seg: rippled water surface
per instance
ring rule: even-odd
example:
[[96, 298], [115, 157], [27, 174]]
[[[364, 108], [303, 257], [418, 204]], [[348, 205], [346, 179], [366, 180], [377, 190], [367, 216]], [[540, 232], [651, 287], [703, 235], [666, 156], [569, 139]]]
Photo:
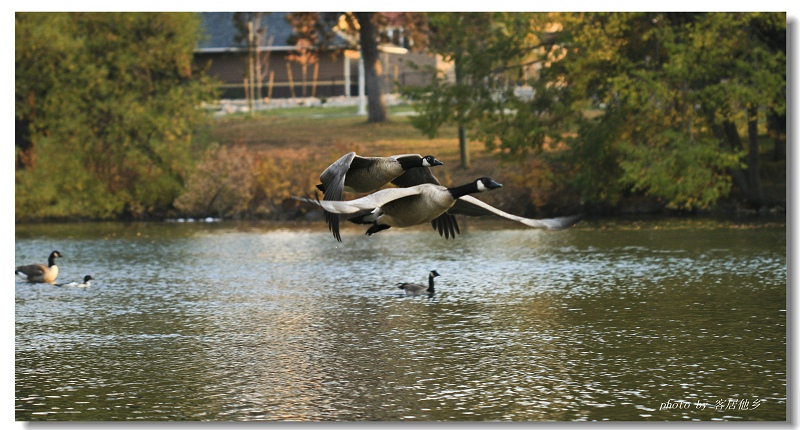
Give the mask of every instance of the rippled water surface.
[[[586, 221], [565, 232], [543, 232], [506, 223], [469, 220], [456, 240], [444, 240], [426, 228], [386, 231], [369, 238], [350, 225], [343, 232], [344, 243], [337, 243], [322, 224], [173, 223], [16, 226], [15, 265], [43, 262], [53, 248], [62, 252], [59, 281], [77, 280], [90, 273], [97, 279], [89, 289], [67, 289], [15, 280], [15, 403], [17, 420], [482, 420], [786, 420], [786, 230], [783, 220], [694, 220]], [[429, 270], [438, 270], [435, 297], [400, 297], [396, 282], [426, 282]]]

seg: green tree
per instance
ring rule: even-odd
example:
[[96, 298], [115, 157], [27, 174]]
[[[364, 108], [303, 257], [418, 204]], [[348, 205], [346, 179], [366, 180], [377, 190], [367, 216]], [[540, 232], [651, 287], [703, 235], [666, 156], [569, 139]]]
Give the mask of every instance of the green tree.
[[206, 118], [199, 106], [215, 96], [211, 82], [192, 67], [192, 53], [200, 34], [198, 17], [193, 14], [175, 13], [16, 13], [15, 18], [15, 114], [17, 123], [15, 201], [17, 220], [78, 217], [89, 218], [141, 217], [160, 213], [169, 207], [181, 191], [184, 179], [192, 165], [193, 134]]
[[[612, 13], [510, 14], [496, 13], [454, 14], [430, 14], [430, 50], [456, 62], [456, 82], [437, 75], [432, 85], [404, 90], [418, 105], [414, 125], [432, 137], [443, 123], [465, 125], [486, 147], [512, 158], [536, 152], [550, 163], [561, 163], [559, 183], [572, 182], [582, 202], [613, 206], [624, 196], [633, 193], [644, 194], [670, 207], [685, 209], [709, 207], [728, 194], [735, 182], [756, 208], [766, 203], [760, 182], [759, 135], [767, 128], [776, 140], [785, 139], [786, 17], [784, 13]], [[541, 152], [544, 147], [567, 147], [566, 151]], [[519, 82], [531, 90], [528, 95], [517, 93]], [[529, 65], [535, 65], [535, 73], [523, 75]]]
[[404, 88], [403, 93], [416, 102], [420, 115], [412, 118], [413, 125], [430, 137], [436, 136], [440, 127], [447, 124], [458, 126], [462, 168], [470, 167], [466, 136], [466, 130], [470, 129], [477, 139], [484, 141], [489, 148], [494, 148], [498, 140], [511, 144], [509, 140], [534, 138], [537, 144], [541, 144], [546, 133], [540, 121], [546, 121], [543, 115], [533, 110], [537, 107], [516, 96], [517, 85], [522, 83], [525, 70], [547, 55], [550, 47], [537, 36], [546, 24], [546, 15], [525, 13], [431, 13], [427, 15], [428, 34], [427, 49], [453, 64], [453, 78], [431, 68], [431, 85]]
[[[758, 137], [759, 116], [764, 123], [765, 108], [778, 113], [785, 112], [785, 50], [775, 49], [765, 32], [756, 29], [767, 27], [773, 35], [785, 33], [785, 14], [711, 13], [594, 13], [562, 15], [565, 31], [563, 42], [569, 54], [545, 73], [545, 81], [563, 80], [567, 82], [560, 102], [569, 101], [573, 118], [579, 125], [579, 134], [570, 142], [579, 158], [586, 154], [586, 145], [601, 145], [604, 153], [616, 160], [606, 177], [611, 192], [603, 196], [612, 204], [626, 190], [642, 192], [673, 207], [686, 209], [708, 207], [729, 193], [734, 180], [746, 194], [749, 202], [756, 207], [766, 204], [760, 184]], [[583, 118], [585, 108], [593, 104], [605, 106], [604, 114], [590, 120]], [[596, 160], [575, 158], [575, 163], [589, 171], [596, 169]], [[605, 141], [593, 142], [585, 132], [602, 128]], [[748, 145], [742, 144], [741, 135], [748, 136]]]

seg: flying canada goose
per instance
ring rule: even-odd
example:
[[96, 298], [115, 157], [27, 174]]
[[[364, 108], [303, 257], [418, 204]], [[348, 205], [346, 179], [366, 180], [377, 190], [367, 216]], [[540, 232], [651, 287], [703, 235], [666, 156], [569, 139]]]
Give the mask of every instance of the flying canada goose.
[[61, 283], [55, 284], [56, 286], [63, 287], [76, 287], [83, 288], [92, 286], [90, 281], [96, 279], [91, 276], [92, 275], [87, 275], [83, 277], [83, 282], [75, 281], [67, 283]]
[[429, 297], [433, 296], [435, 292], [434, 285], [434, 278], [441, 275], [436, 271], [434, 270], [429, 272], [428, 281], [428, 286], [420, 284], [412, 283], [402, 283], [398, 284], [398, 288], [405, 291], [406, 295], [410, 295], [414, 296], [424, 293], [428, 293]]
[[[439, 183], [430, 172], [430, 167], [444, 164], [432, 155], [423, 156], [416, 154], [406, 154], [387, 157], [365, 157], [359, 156], [354, 152], [350, 152], [337, 160], [322, 172], [317, 188], [324, 193], [324, 200], [340, 201], [344, 192], [363, 193], [375, 191], [391, 182], [398, 186], [404, 187], [432, 182]], [[337, 240], [341, 242], [339, 227], [339, 215], [325, 211], [325, 216], [329, 229]]]
[[27, 279], [28, 282], [35, 283], [53, 283], [58, 275], [59, 270], [55, 262], [55, 258], [59, 258], [64, 256], [58, 251], [54, 250], [49, 256], [47, 265], [41, 264], [35, 264], [20, 266], [16, 267], [15, 274]]
[[[389, 213], [395, 213], [394, 217], [428, 214], [438, 212], [427, 208], [419, 210], [420, 202], [430, 206], [434, 200], [430, 195], [434, 193], [442, 197], [442, 191], [449, 189], [436, 184], [427, 183], [405, 188], [392, 188], [380, 191], [356, 200], [341, 202], [329, 202], [296, 197], [297, 199], [317, 204], [334, 213], [350, 214], [372, 210], [372, 213], [358, 214], [349, 220], [355, 223], [368, 224], [374, 218], [376, 219], [388, 211], [375, 209], [394, 200], [400, 201], [392, 204]], [[451, 207], [430, 221], [434, 229], [446, 238], [455, 237], [460, 231], [454, 215], [476, 216], [495, 215], [533, 227], [548, 230], [560, 230], [572, 226], [581, 219], [582, 215], [537, 219], [526, 218], [507, 213], [469, 195], [462, 195], [455, 200]], [[426, 222], [425, 220], [414, 223], [387, 224], [391, 221], [387, 220], [375, 223], [366, 233], [369, 235], [393, 225], [399, 227], [405, 227]], [[478, 186], [472, 183], [453, 188], [453, 190], [460, 189], [462, 193], [465, 187], [474, 189]], [[493, 181], [495, 188], [503, 186]], [[422, 189], [429, 190], [423, 195]], [[492, 189], [484, 185], [484, 189]], [[468, 190], [469, 193], [478, 192]], [[389, 226], [379, 226], [384, 224]]]
[[380, 190], [359, 199], [344, 201], [315, 200], [299, 198], [320, 205], [327, 211], [336, 214], [355, 214], [349, 221], [359, 224], [372, 224], [365, 234], [370, 235], [392, 227], [408, 227], [431, 222], [443, 214], [454, 205], [459, 198], [468, 194], [481, 192], [502, 187], [502, 185], [487, 177], [482, 177], [474, 181], [460, 186], [448, 188], [430, 183], [426, 183], [405, 188], [392, 188]]

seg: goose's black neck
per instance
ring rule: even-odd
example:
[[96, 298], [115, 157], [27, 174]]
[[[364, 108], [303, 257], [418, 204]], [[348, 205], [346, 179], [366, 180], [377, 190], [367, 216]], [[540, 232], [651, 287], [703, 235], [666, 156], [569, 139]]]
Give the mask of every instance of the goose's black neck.
[[457, 199], [463, 196], [474, 193], [478, 192], [477, 184], [473, 183], [469, 183], [461, 186], [453, 187], [447, 189], [454, 198]]
[[434, 291], [434, 276], [435, 275], [431, 274], [429, 276], [429, 286], [427, 291], [430, 293], [433, 293]]
[[49, 267], [51, 267], [55, 265], [55, 258], [57, 257], [61, 257], [61, 254], [57, 251], [52, 251], [48, 258], [48, 263]]

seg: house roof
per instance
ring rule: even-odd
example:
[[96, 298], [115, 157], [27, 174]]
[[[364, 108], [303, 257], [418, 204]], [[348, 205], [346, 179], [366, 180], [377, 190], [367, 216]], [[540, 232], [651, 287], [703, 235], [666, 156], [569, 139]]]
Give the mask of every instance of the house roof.
[[[205, 37], [201, 38], [195, 51], [203, 53], [232, 52], [246, 50], [246, 40], [236, 41], [239, 31], [234, 24], [233, 17], [235, 12], [201, 12], [202, 27]], [[285, 19], [289, 12], [265, 12], [262, 17], [262, 27], [267, 28], [267, 36], [262, 44], [265, 50], [276, 51], [290, 51], [295, 49], [295, 45], [288, 42], [295, 32], [293, 26]], [[344, 40], [336, 36], [335, 44], [344, 44]], [[272, 38], [271, 44], [267, 41]]]

